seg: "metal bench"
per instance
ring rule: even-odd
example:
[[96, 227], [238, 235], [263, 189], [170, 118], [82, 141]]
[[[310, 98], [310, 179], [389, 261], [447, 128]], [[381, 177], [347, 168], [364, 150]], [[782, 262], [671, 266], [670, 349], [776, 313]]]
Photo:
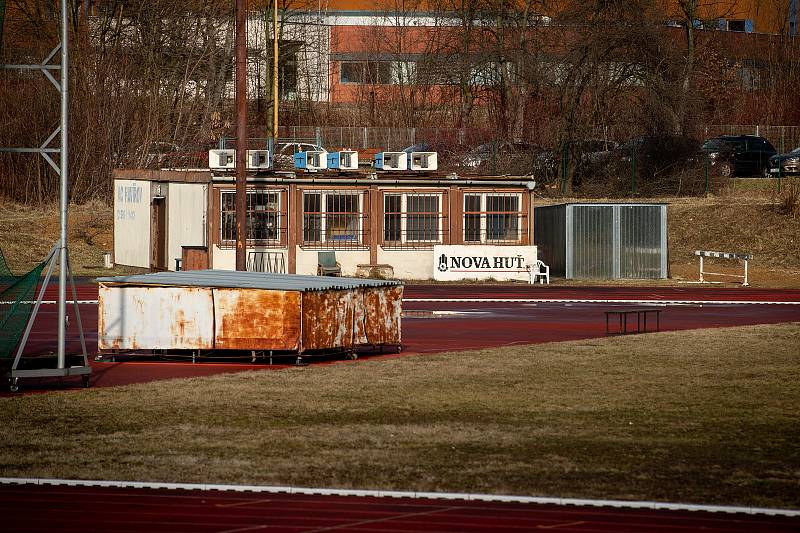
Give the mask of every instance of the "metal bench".
[[[606, 335], [621, 335], [648, 332], [648, 314], [655, 314], [656, 322], [654, 331], [660, 331], [660, 317], [661, 309], [647, 308], [642, 308], [638, 309], [633, 309], [613, 310], [605, 311], [606, 327]], [[615, 315], [618, 319], [618, 326], [617, 330], [612, 332], [610, 328], [610, 317]], [[632, 329], [633, 323], [630, 330], [628, 326], [628, 317], [636, 314], [636, 330]]]

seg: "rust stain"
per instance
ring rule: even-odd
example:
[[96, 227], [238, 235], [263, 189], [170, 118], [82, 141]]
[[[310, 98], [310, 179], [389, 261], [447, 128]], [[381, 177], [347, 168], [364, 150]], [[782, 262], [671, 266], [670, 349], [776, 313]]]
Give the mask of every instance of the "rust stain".
[[214, 289], [214, 303], [216, 320], [215, 331], [215, 349], [260, 350], [298, 350], [300, 339], [300, 293], [291, 291], [244, 289]]
[[351, 349], [359, 345], [401, 344], [401, 313], [403, 288], [394, 286], [306, 292], [251, 289], [212, 289], [148, 287], [100, 287], [98, 330], [98, 348], [102, 350], [171, 348], [196, 349], [263, 350], [298, 350]]
[[375, 288], [360, 288], [344, 291], [306, 292], [303, 297], [303, 345], [308, 349], [352, 348], [365, 344], [400, 344], [400, 313], [402, 293], [402, 287], [377, 287]]

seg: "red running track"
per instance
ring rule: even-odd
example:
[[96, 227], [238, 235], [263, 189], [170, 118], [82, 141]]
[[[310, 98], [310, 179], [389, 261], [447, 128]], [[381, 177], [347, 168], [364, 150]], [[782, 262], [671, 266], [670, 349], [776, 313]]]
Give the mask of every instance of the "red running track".
[[[158, 532], [319, 531], [432, 531], [447, 532], [551, 530], [576, 533], [675, 532], [800, 532], [800, 520], [795, 518], [681, 511], [628, 510], [598, 507], [588, 508], [532, 504], [301, 495], [23, 485], [0, 486], [0, 513], [3, 531], [139, 531]], [[526, 302], [414, 302], [419, 298], [624, 300], [771, 301], [800, 302], [800, 291], [773, 291], [750, 289], [632, 287], [446, 286], [406, 286], [403, 327], [405, 354], [598, 337], [605, 334], [604, 310], [641, 304], [548, 303]], [[662, 330], [800, 321], [800, 305], [724, 305], [707, 303], [663, 306]], [[260, 365], [203, 363], [199, 364], [156, 362], [100, 363], [92, 361], [94, 386], [102, 386], [266, 368]], [[28, 346], [30, 353], [45, 353], [54, 349], [56, 306], [45, 305]], [[90, 350], [95, 353], [97, 340], [97, 306], [89, 304], [80, 306]], [[81, 284], [78, 299], [94, 300], [97, 296], [96, 286]], [[69, 335], [69, 351], [78, 352], [79, 346], [74, 320]], [[47, 297], [53, 299], [56, 293], [49, 287]], [[73, 386], [67, 379], [61, 386]]]
[[165, 533], [302, 532], [336, 531], [341, 532], [511, 532], [549, 530], [567, 533], [621, 533], [638, 532], [683, 533], [702, 531], [709, 533], [796, 532], [800, 529], [800, 519], [792, 517], [718, 513], [695, 511], [668, 511], [598, 507], [573, 507], [538, 504], [506, 503], [457, 500], [442, 500], [206, 491], [169, 490], [31, 485], [0, 485], [0, 512], [3, 532], [74, 532], [97, 531]]
[[[800, 302], [800, 290], [776, 290], [733, 288], [684, 287], [574, 287], [531, 285], [408, 285], [404, 291], [403, 354], [417, 354], [601, 337], [605, 335], [605, 310], [644, 306], [632, 303], [564, 303], [529, 301], [506, 302], [485, 300], [638, 300], [643, 302], [692, 301], [703, 303], [660, 305], [662, 331], [800, 321], [800, 305], [774, 304], [720, 304], [712, 302], [727, 301]], [[173, 378], [197, 377], [224, 373], [284, 367], [244, 363], [201, 362], [197, 364], [163, 361], [139, 361], [116, 363], [91, 361], [93, 386], [111, 386]], [[35, 355], [51, 353], [55, 349], [56, 305], [42, 305], [25, 353]], [[97, 349], [97, 304], [82, 304], [80, 308], [89, 352], [94, 355]], [[80, 382], [76, 377], [62, 380], [20, 380], [23, 389], [47, 387], [76, 387]], [[78, 299], [92, 301], [97, 299], [97, 286], [88, 282], [78, 285]], [[79, 353], [80, 345], [74, 318], [68, 332], [68, 353]], [[44, 299], [55, 299], [55, 286], [50, 286]], [[420, 299], [455, 300], [461, 301], [415, 301]]]

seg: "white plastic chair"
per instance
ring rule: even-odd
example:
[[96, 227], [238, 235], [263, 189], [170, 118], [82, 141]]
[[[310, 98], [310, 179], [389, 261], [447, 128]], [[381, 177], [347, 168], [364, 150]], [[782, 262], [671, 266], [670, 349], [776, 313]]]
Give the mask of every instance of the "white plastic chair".
[[529, 268], [530, 278], [530, 283], [534, 284], [536, 281], [538, 277], [541, 285], [545, 283], [545, 280], [548, 285], [550, 282], [549, 266], [544, 263], [540, 260], [538, 260]]

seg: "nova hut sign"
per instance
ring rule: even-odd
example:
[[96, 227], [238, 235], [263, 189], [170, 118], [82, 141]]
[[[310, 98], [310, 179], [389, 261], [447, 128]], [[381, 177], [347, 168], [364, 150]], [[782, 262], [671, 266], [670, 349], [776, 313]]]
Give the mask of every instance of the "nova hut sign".
[[443, 281], [450, 281], [470, 279], [494, 279], [500, 281], [529, 281], [529, 268], [537, 261], [537, 250], [535, 246], [446, 245], [434, 246], [434, 258], [433, 279]]

